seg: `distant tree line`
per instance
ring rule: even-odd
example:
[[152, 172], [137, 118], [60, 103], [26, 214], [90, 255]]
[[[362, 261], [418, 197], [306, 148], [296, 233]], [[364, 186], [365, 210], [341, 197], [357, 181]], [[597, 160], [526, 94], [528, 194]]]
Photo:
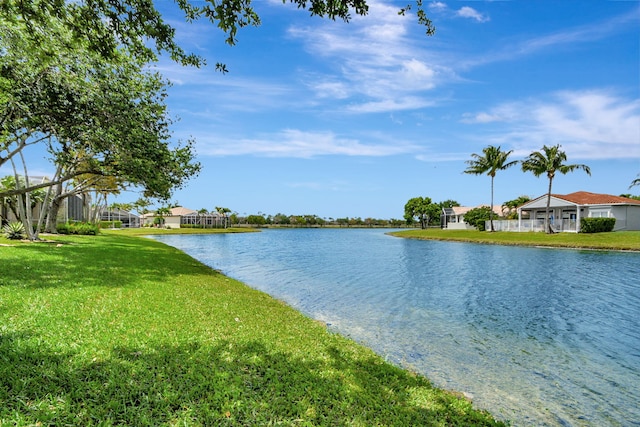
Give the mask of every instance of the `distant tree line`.
[[368, 217], [364, 218], [358, 217], [345, 217], [341, 218], [325, 217], [321, 217], [312, 214], [298, 215], [287, 215], [282, 213], [278, 213], [274, 215], [269, 215], [261, 213], [242, 216], [235, 212], [230, 215], [230, 221], [232, 225], [241, 225], [245, 224], [254, 226], [307, 227], [401, 227], [406, 226], [405, 220], [397, 219], [383, 219]]

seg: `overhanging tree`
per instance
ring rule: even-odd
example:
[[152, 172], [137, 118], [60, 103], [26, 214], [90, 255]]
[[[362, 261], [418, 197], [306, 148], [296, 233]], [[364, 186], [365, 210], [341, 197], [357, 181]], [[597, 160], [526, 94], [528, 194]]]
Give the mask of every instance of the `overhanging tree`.
[[[99, 219], [100, 212], [106, 205], [106, 199], [108, 194], [118, 194], [124, 186], [117, 177], [91, 174], [84, 174], [76, 177], [68, 182], [58, 184], [54, 187], [53, 194], [49, 203], [45, 226], [45, 231], [51, 233], [56, 232], [56, 227], [58, 220], [59, 212], [64, 200], [74, 196], [81, 197], [83, 205], [84, 218], [92, 222], [97, 222]], [[93, 203], [89, 204], [91, 198]]]
[[106, 60], [86, 49], [82, 43], [72, 40], [71, 34], [52, 16], [48, 28], [40, 28], [40, 44], [36, 45], [24, 36], [33, 23], [0, 21], [0, 82], [5, 102], [0, 107], [0, 165], [20, 158], [25, 150], [33, 145], [45, 146], [58, 171], [51, 181], [0, 192], [0, 197], [29, 193], [35, 189], [56, 185], [86, 174], [116, 177], [124, 183], [140, 187], [146, 196], [167, 200], [173, 190], [183, 185], [187, 179], [199, 171], [200, 165], [194, 161], [193, 141], [173, 143], [169, 129], [170, 122], [164, 102], [166, 84], [159, 74], [145, 71], [144, 64], [123, 51], [113, 58]]
[[[173, 59], [187, 65], [204, 65], [203, 59], [186, 52], [175, 42], [175, 29], [165, 22], [151, 0], [4, 0], [0, 5], [0, 125], [0, 165], [18, 155], [30, 145], [47, 143], [57, 165], [64, 164], [67, 173], [53, 178], [47, 185], [56, 185], [83, 174], [126, 175], [127, 182], [144, 186], [144, 196], [168, 198], [167, 193], [181, 185], [185, 178], [197, 173], [199, 165], [193, 162], [192, 141], [173, 149], [165, 149], [141, 158], [137, 145], [113, 140], [128, 126], [139, 132], [155, 133], [165, 143], [167, 121], [156, 126], [133, 128], [123, 120], [132, 116], [116, 114], [101, 115], [105, 110], [95, 111], [111, 102], [111, 84], [102, 85], [108, 89], [101, 100], [95, 82], [102, 78], [118, 76], [130, 66], [137, 67], [136, 73], [149, 77], [148, 73], [142, 72], [144, 65], [156, 60], [159, 52], [168, 52]], [[234, 45], [238, 28], [261, 23], [250, 0], [175, 0], [188, 21], [204, 18], [209, 20], [225, 33], [227, 44]], [[294, 4], [316, 16], [349, 21], [352, 13], [365, 16], [369, 8], [366, 0], [289, 0]], [[78, 170], [72, 153], [83, 150], [90, 143], [93, 162], [82, 162], [93, 166], [85, 170]], [[430, 36], [435, 30], [424, 10], [422, 0], [415, 0], [416, 16]], [[25, 194], [44, 185], [15, 189], [13, 194]], [[398, 10], [399, 15], [411, 9], [410, 5]], [[216, 67], [226, 72], [224, 64], [217, 63]], [[96, 75], [88, 75], [87, 70], [96, 71]], [[131, 140], [140, 137], [131, 132]]]
[[[175, 29], [165, 21], [152, 0], [3, 0], [0, 4], [0, 16], [5, 19], [19, 19], [39, 25], [46, 25], [51, 16], [57, 16], [71, 33], [75, 40], [86, 40], [88, 48], [106, 58], [111, 58], [123, 45], [138, 58], [146, 62], [154, 61], [159, 52], [168, 52], [172, 59], [187, 65], [204, 65], [203, 58], [184, 51], [175, 40]], [[224, 33], [226, 44], [233, 45], [237, 42], [237, 31], [243, 27], [260, 25], [261, 21], [253, 6], [253, 0], [173, 0], [184, 13], [185, 20], [189, 22], [205, 18]], [[365, 16], [369, 8], [367, 0], [282, 0], [283, 3], [291, 3], [315, 16], [349, 22], [353, 14]], [[427, 35], [433, 35], [436, 29], [424, 10], [423, 0], [415, 0], [398, 10], [398, 14], [403, 15], [414, 7], [418, 23], [424, 26]], [[37, 43], [39, 35], [34, 31], [26, 35]], [[224, 72], [227, 66], [218, 62], [215, 67]]]

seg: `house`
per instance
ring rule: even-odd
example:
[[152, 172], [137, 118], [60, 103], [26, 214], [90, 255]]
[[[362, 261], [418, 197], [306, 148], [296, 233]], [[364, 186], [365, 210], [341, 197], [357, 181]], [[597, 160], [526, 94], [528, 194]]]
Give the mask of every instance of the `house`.
[[[213, 213], [201, 214], [194, 210], [182, 207], [170, 208], [170, 213], [162, 215], [164, 223], [164, 227], [169, 228], [180, 228], [184, 226], [190, 227], [209, 228], [223, 227], [225, 219], [223, 216], [215, 212]], [[156, 217], [160, 217], [155, 213], [148, 213], [141, 216], [142, 223], [146, 226], [151, 226], [155, 225]]]
[[130, 212], [130, 211], [119, 208], [106, 208], [102, 207], [100, 211], [100, 221], [112, 222], [116, 221], [120, 223], [122, 228], [139, 228], [140, 226], [141, 218], [137, 215]]
[[[442, 228], [451, 230], [454, 229], [458, 230], [471, 229], [476, 229], [474, 226], [470, 225], [464, 221], [464, 215], [472, 209], [488, 206], [486, 205], [479, 205], [481, 206], [471, 207], [456, 206], [448, 208], [444, 208], [441, 217], [441, 224]], [[503, 215], [501, 206], [493, 205], [493, 211], [496, 218], [497, 218]]]
[[144, 225], [149, 226], [155, 225], [156, 218], [161, 216], [163, 221], [164, 227], [169, 228], [180, 228], [182, 216], [197, 215], [197, 211], [189, 209], [182, 207], [175, 207], [169, 209], [171, 213], [160, 215], [152, 212], [142, 215], [142, 220]]
[[[58, 222], [79, 221], [85, 221], [86, 217], [84, 213], [84, 202], [81, 196], [74, 195], [64, 199], [60, 208], [58, 215]], [[3, 224], [7, 222], [13, 222], [18, 220], [16, 216], [7, 204], [0, 204], [0, 220]], [[42, 208], [42, 203], [37, 203], [32, 209], [32, 221], [34, 224], [38, 221]]]
[[180, 228], [182, 222], [182, 218], [186, 216], [190, 216], [197, 215], [197, 211], [190, 209], [182, 207], [175, 207], [170, 209], [170, 215], [167, 215], [164, 217], [165, 221], [165, 227], [170, 228]]
[[[576, 232], [580, 231], [580, 221], [584, 218], [604, 217], [616, 219], [614, 231], [629, 230], [640, 230], [640, 200], [617, 196], [579, 191], [564, 195], [552, 194], [550, 200], [549, 222], [554, 231]], [[519, 217], [517, 227], [510, 226], [499, 228], [506, 231], [543, 231], [547, 199], [547, 195], [545, 194], [518, 207], [518, 213]]]

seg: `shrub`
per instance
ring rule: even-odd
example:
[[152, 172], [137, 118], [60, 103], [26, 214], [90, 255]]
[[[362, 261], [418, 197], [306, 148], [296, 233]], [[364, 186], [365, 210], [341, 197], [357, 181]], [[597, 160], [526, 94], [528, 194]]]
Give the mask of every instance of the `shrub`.
[[609, 232], [613, 231], [615, 224], [616, 218], [582, 218], [580, 225], [580, 233], [588, 233]]
[[73, 234], [86, 235], [97, 235], [99, 232], [99, 228], [97, 225], [89, 223], [77, 223], [72, 225], [72, 226], [76, 231], [77, 232]]
[[99, 228], [96, 224], [77, 222], [79, 223], [63, 223], [57, 225], [56, 229], [59, 234], [65, 234], [88, 235], [97, 235], [99, 232]]
[[70, 224], [66, 223], [60, 223], [56, 225], [56, 230], [58, 234], [70, 234], [69, 229]]
[[122, 221], [105, 221], [103, 220], [99, 222], [99, 227], [102, 228], [121, 228], [122, 224]]
[[20, 222], [12, 222], [5, 225], [3, 229], [3, 233], [6, 238], [12, 240], [19, 240], [25, 238], [24, 231], [24, 225]]
[[485, 205], [481, 207], [475, 208], [468, 211], [464, 216], [464, 221], [471, 225], [476, 227], [480, 231], [485, 231], [485, 222], [489, 220], [491, 213], [491, 209]]

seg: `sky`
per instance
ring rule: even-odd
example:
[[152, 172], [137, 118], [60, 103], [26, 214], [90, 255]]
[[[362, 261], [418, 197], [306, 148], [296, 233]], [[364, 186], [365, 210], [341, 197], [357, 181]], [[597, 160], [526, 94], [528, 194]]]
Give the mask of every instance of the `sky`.
[[[172, 201], [194, 210], [226, 207], [241, 215], [258, 214], [316, 215], [325, 218], [357, 217], [383, 219], [403, 217], [405, 203], [412, 197], [429, 197], [435, 202], [453, 199], [465, 207], [491, 203], [490, 177], [465, 174], [466, 161], [490, 144], [512, 152], [510, 159], [519, 160], [547, 145], [561, 144], [569, 163], [587, 164], [592, 176], [580, 171], [555, 177], [552, 193], [563, 194], [579, 191], [613, 194], [640, 194], [640, 187], [628, 188], [640, 172], [640, 2], [595, 0], [481, 1], [424, 1], [426, 11], [437, 31], [429, 38], [413, 12], [400, 17], [397, 12], [407, 1], [371, 1], [367, 17], [353, 16], [349, 23], [319, 18], [279, 0], [253, 0], [263, 24], [239, 29], [235, 47], [224, 44], [225, 34], [206, 21], [187, 23], [171, 0], [156, 0], [157, 7], [175, 28], [178, 42], [186, 50], [204, 57], [209, 65], [201, 68], [185, 67], [162, 57], [156, 67], [172, 84], [166, 101], [171, 114], [180, 120], [172, 126], [175, 140], [193, 138], [202, 172], [174, 194]], [[548, 179], [522, 172], [519, 165], [496, 174], [494, 202], [499, 205], [523, 195], [535, 198], [547, 192]], [[135, 201], [139, 194], [124, 192], [115, 202]], [[216, 62], [226, 63], [227, 75], [213, 69]]]

